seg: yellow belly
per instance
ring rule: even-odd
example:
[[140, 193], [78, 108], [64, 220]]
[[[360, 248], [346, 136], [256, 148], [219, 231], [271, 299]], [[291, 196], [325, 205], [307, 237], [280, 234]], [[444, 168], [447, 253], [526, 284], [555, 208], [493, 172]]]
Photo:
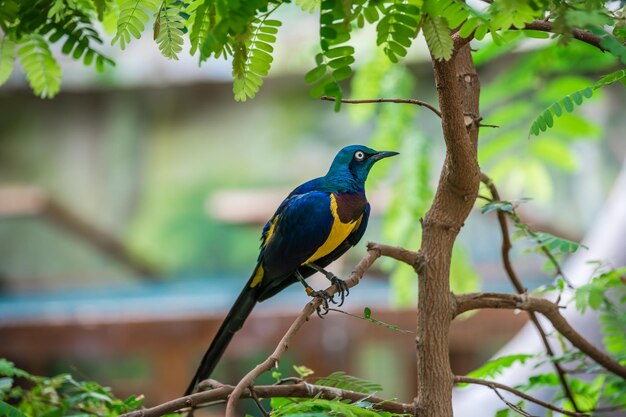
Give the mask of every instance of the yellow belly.
[[331, 200], [330, 207], [334, 221], [331, 230], [327, 239], [322, 246], [318, 248], [316, 252], [303, 263], [311, 263], [329, 254], [333, 251], [354, 231], [359, 227], [362, 217], [362, 215], [356, 220], [346, 223], [342, 222], [339, 217], [337, 211], [337, 202], [333, 193], [330, 197]]

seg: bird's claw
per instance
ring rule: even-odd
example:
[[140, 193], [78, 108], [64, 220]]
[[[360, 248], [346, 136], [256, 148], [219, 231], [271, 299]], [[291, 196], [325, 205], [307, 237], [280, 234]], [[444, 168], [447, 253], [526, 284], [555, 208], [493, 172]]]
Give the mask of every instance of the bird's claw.
[[328, 313], [329, 309], [329, 301], [333, 302], [333, 298], [326, 291], [323, 290], [319, 291], [313, 291], [308, 294], [314, 298], [318, 298], [321, 300], [321, 304], [316, 308], [317, 315], [321, 318]]
[[[349, 294], [349, 288], [345, 281], [334, 275], [328, 279], [334, 285], [337, 290], [336, 294], [335, 294], [330, 298], [330, 302], [340, 307], [344, 304], [345, 299]], [[335, 301], [334, 296], [336, 295], [341, 298], [339, 302]]]

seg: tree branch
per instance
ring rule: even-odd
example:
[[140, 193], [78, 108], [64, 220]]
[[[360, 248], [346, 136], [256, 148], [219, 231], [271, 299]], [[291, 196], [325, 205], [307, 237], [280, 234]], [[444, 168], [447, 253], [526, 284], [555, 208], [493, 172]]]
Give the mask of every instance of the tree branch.
[[560, 313], [558, 305], [548, 300], [529, 296], [525, 294], [520, 295], [497, 293], [471, 293], [455, 296], [456, 308], [456, 315], [470, 310], [490, 308], [503, 309], [519, 309], [541, 313], [550, 321], [556, 330], [573, 344], [577, 348], [606, 369], [626, 380], [626, 367], [621, 365], [615, 360], [592, 344], [575, 330]]
[[[304, 382], [299, 382], [291, 385], [276, 385], [256, 386], [251, 389], [246, 387], [241, 393], [240, 398], [272, 398], [276, 397], [295, 398], [319, 398], [331, 400], [339, 398], [345, 399], [355, 402], [365, 400], [370, 403], [374, 409], [393, 413], [414, 415], [414, 405], [392, 401], [379, 397], [348, 390], [311, 384]], [[214, 389], [197, 393], [183, 397], [149, 408], [124, 414], [119, 417], [158, 417], [166, 414], [180, 411], [192, 407], [197, 407], [203, 404], [218, 401], [223, 401], [230, 397], [235, 389], [233, 385], [223, 385], [211, 380]]]
[[[588, 44], [597, 48], [603, 52], [607, 50], [600, 45], [602, 37], [585, 30], [574, 28], [571, 32], [573, 38]], [[552, 33], [555, 33], [552, 22], [543, 20], [536, 20], [525, 25], [524, 30], [534, 30]], [[461, 37], [457, 31], [453, 35], [453, 39], [455, 50], [459, 49], [474, 39], [474, 31], [466, 38]]]
[[487, 386], [496, 392], [501, 399], [503, 399], [499, 394], [497, 390], [500, 389], [512, 393], [521, 398], [539, 405], [543, 407], [571, 417], [580, 417], [589, 416], [589, 414], [578, 412], [574, 412], [568, 411], [536, 398], [516, 389], [500, 383], [473, 378], [465, 376], [454, 376], [455, 383], [466, 383]]
[[[321, 305], [321, 299], [315, 298], [308, 303], [284, 335], [271, 355], [265, 360], [258, 365], [242, 378], [234, 388], [228, 399], [225, 416], [228, 417], [236, 417], [235, 406], [240, 397], [244, 394], [245, 390], [250, 388], [257, 377], [273, 368], [278, 366], [279, 361], [287, 350], [292, 338], [309, 318]], [[397, 252], [390, 247], [373, 243], [368, 243], [368, 252], [356, 266], [350, 276], [345, 282], [348, 288], [350, 288], [358, 284], [364, 274], [379, 257], [385, 252], [392, 253]], [[335, 285], [333, 285], [326, 289], [327, 293], [332, 296], [336, 291]]]
[[[378, 103], [395, 103], [412, 104], [424, 107], [429, 109], [439, 117], [441, 117], [441, 112], [437, 108], [430, 104], [421, 100], [415, 99], [386, 98], [379, 98], [375, 99], [342, 99], [341, 102], [348, 104], [355, 104]], [[323, 96], [319, 99], [326, 101], [337, 101], [334, 97]]]
[[[510, 257], [510, 251], [512, 247], [508, 227], [506, 214], [502, 210], [497, 210], [497, 217], [500, 227], [502, 239], [501, 254], [503, 266], [512, 284], [515, 288], [518, 294], [523, 294], [527, 291], [523, 286], [513, 267]], [[581, 411], [580, 410], [571, 391], [564, 371], [559, 361], [555, 359], [555, 354], [551, 346], [546, 333], [534, 312], [528, 311], [529, 318], [537, 330], [547, 353], [558, 375], [563, 390], [577, 412]], [[481, 181], [486, 185], [495, 201], [501, 201], [499, 193], [494, 183], [488, 176], [481, 172]]]
[[[572, 29], [571, 33], [573, 37], [578, 40], [593, 46], [599, 49], [603, 52], [607, 50], [600, 45], [601, 40], [603, 39], [599, 36], [594, 34], [588, 31], [580, 29]], [[536, 20], [532, 22], [527, 24], [524, 29], [541, 31], [545, 32], [554, 33], [553, 26], [552, 22], [548, 21], [540, 20]]]

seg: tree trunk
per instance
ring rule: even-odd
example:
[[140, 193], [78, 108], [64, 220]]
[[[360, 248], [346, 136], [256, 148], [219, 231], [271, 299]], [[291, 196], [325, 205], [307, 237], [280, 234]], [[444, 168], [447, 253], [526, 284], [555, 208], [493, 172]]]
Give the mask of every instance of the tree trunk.
[[422, 223], [422, 244], [419, 263], [416, 267], [419, 277], [417, 344], [417, 374], [418, 390], [416, 404], [417, 414], [422, 416], [445, 417], [452, 416], [452, 395], [453, 375], [450, 368], [448, 333], [454, 307], [451, 303], [449, 277], [452, 249], [457, 236], [475, 202], [479, 185], [479, 172], [476, 149], [477, 145], [479, 113], [478, 108], [479, 84], [472, 60], [469, 46], [463, 46], [449, 62], [432, 60], [441, 113], [443, 134], [447, 150], [436, 193], [433, 202]]

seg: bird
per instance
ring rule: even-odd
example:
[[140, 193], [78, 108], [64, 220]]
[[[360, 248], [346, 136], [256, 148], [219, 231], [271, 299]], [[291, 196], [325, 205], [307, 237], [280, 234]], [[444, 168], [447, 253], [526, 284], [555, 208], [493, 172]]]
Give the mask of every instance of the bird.
[[326, 175], [306, 182], [295, 188], [284, 200], [262, 230], [260, 249], [256, 265], [248, 281], [228, 313], [205, 354], [185, 393], [189, 395], [193, 393], [198, 383], [210, 376], [234, 335], [242, 326], [256, 304], [268, 299], [299, 280], [304, 286], [308, 296], [321, 298], [327, 312], [328, 301], [335, 302], [334, 297], [330, 297], [326, 291], [316, 291], [304, 280], [316, 272], [322, 273], [337, 289], [341, 304], [349, 292], [345, 282], [324, 268], [358, 243], [366, 229], [371, 208], [365, 194], [365, 183], [371, 168], [377, 161], [399, 154], [393, 151], [377, 151], [362, 145], [351, 145], [343, 148], [337, 153]]

